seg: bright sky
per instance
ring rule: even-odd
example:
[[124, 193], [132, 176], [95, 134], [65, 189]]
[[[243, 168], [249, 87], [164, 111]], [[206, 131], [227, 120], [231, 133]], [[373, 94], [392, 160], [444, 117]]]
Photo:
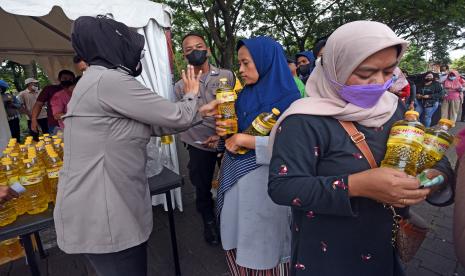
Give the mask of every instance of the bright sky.
[[459, 58], [465, 55], [465, 49], [460, 49], [458, 50], [450, 51], [450, 56], [452, 60]]

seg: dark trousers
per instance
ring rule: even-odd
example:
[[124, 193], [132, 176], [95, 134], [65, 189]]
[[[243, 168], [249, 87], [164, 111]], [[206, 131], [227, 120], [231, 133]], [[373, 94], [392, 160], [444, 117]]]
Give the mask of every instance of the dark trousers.
[[211, 187], [216, 164], [218, 161], [217, 152], [211, 152], [203, 150], [190, 146], [188, 146], [189, 156], [190, 158], [188, 166], [191, 183], [196, 187], [196, 206], [197, 210], [202, 216], [205, 222], [214, 220], [214, 202], [212, 198]]
[[20, 126], [19, 122], [20, 122], [19, 118], [14, 118], [16, 119], [9, 120], [8, 122], [12, 138], [16, 138], [19, 144], [20, 140]]
[[[42, 133], [49, 133], [48, 121], [47, 118], [43, 118], [37, 120], [41, 130], [42, 130]], [[38, 141], [38, 139], [39, 133], [32, 130], [31, 127], [31, 120], [28, 120], [27, 122], [30, 135], [33, 136], [34, 140]]]
[[142, 244], [119, 252], [103, 254], [84, 254], [87, 258], [99, 276], [125, 276], [129, 275], [134, 276], [147, 276], [147, 244], [146, 242]]

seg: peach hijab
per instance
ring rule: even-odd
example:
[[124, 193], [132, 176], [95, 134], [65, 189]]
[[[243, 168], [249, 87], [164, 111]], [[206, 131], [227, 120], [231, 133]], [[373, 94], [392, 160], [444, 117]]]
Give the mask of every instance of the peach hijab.
[[270, 146], [273, 145], [276, 130], [281, 122], [288, 116], [295, 114], [303, 114], [333, 117], [338, 120], [355, 122], [368, 127], [379, 127], [389, 120], [397, 108], [398, 97], [391, 93], [384, 93], [376, 105], [370, 108], [362, 108], [347, 102], [339, 96], [338, 92], [340, 88], [331, 83], [328, 77], [344, 85], [353, 72], [366, 58], [379, 51], [393, 46], [400, 45], [401, 49], [398, 60], [404, 55], [408, 42], [400, 38], [386, 25], [378, 22], [368, 21], [354, 21], [341, 26], [333, 32], [327, 41], [322, 59], [317, 60], [315, 68], [306, 84], [306, 90], [309, 97], [297, 100], [283, 113], [270, 134]]

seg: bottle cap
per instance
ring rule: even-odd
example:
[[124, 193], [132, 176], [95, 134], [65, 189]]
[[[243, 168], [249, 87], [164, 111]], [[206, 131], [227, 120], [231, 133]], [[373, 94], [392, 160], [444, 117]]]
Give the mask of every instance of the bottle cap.
[[23, 162], [24, 164], [32, 162], [31, 161], [31, 159], [24, 159]]
[[20, 155], [17, 153], [11, 153], [10, 156], [13, 157], [17, 157]]
[[280, 114], [280, 113], [279, 109], [275, 108], [273, 108], [272, 111], [273, 114], [277, 116], [281, 115]]
[[12, 165], [12, 162], [10, 158], [2, 158], [2, 165]]
[[439, 120], [439, 124], [443, 124], [449, 127], [450, 128], [454, 127], [454, 125], [455, 125], [453, 121], [448, 119], [443, 118]]
[[50, 135], [47, 133], [42, 136], [46, 137], [49, 137]]
[[59, 136], [55, 135], [51, 137], [54, 139], [57, 139], [58, 137]]
[[406, 112], [405, 111], [405, 116], [407, 116], [412, 115], [417, 117], [415, 118], [419, 118], [419, 113], [416, 111], [410, 110]]
[[22, 149], [26, 148], [26, 145], [21, 145], [19, 146], [21, 150]]

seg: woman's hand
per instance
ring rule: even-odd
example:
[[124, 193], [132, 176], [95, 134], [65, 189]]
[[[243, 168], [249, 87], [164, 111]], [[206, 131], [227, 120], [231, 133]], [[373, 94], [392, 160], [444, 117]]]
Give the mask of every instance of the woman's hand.
[[182, 78], [184, 85], [184, 93], [193, 93], [197, 95], [199, 93], [200, 85], [200, 77], [202, 73], [201, 69], [197, 75], [195, 75], [194, 68], [192, 65], [188, 65], [187, 69], [186, 71], [182, 70]]
[[2, 204], [19, 196], [16, 192], [7, 186], [0, 186], [0, 204]]
[[202, 117], [216, 117], [217, 114], [218, 116], [218, 106], [219, 102], [218, 100], [214, 100], [204, 105], [199, 108], [199, 112], [201, 113]]
[[[235, 125], [237, 124], [232, 118], [231, 120], [227, 120], [223, 121], [219, 120], [216, 121], [216, 132], [218, 136], [223, 137], [227, 135], [227, 129], [230, 129], [237, 126]], [[221, 115], [219, 114], [215, 116], [217, 119], [221, 119]]]
[[202, 142], [202, 145], [208, 148], [212, 149], [216, 149], [218, 147], [218, 143], [220, 139], [220, 137], [216, 135], [212, 136], [211, 136], [206, 140]]
[[227, 150], [232, 153], [237, 154], [237, 151], [242, 148], [253, 149], [255, 149], [255, 137], [251, 135], [246, 134], [238, 133], [227, 139], [225, 145]]
[[427, 198], [425, 197], [430, 193], [430, 189], [419, 189], [420, 183], [418, 179], [408, 175], [404, 172], [394, 169], [384, 167], [367, 170], [359, 173], [353, 174], [349, 176], [349, 195], [353, 197], [365, 197], [401, 208], [419, 203]]

